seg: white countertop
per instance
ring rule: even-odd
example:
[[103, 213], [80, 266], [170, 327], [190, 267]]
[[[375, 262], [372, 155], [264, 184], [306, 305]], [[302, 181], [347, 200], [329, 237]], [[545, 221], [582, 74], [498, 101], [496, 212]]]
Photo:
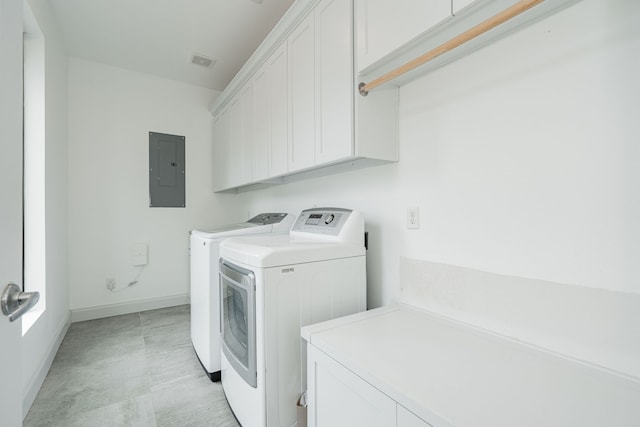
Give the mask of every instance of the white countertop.
[[512, 427], [545, 426], [640, 426], [640, 381], [611, 373], [599, 368], [566, 358], [404, 305], [373, 310], [302, 328], [303, 338], [387, 395], [434, 426]]

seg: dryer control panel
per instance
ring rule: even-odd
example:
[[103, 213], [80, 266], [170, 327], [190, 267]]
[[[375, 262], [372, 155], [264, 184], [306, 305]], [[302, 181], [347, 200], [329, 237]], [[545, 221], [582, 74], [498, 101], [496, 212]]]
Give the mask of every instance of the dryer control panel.
[[332, 236], [339, 236], [353, 211], [340, 208], [314, 208], [302, 211], [298, 217], [291, 231], [296, 232], [316, 234]]

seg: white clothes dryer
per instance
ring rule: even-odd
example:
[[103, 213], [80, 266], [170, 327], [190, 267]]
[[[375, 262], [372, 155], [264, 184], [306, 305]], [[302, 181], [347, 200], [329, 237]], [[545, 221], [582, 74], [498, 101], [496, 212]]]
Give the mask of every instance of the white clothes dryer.
[[190, 265], [191, 339], [198, 358], [206, 373], [212, 381], [219, 381], [221, 364], [219, 292], [219, 245], [226, 238], [231, 236], [284, 233], [288, 233], [294, 220], [294, 216], [286, 213], [265, 213], [252, 217], [249, 221], [221, 226], [204, 231], [194, 229], [190, 233]]
[[364, 222], [360, 212], [336, 208], [315, 208], [302, 211], [288, 235], [275, 235], [229, 238], [222, 243], [220, 249], [220, 274], [222, 322], [222, 361], [221, 380], [225, 395], [235, 415], [243, 427], [288, 427], [297, 425], [297, 400], [306, 387], [306, 348], [300, 337], [300, 327], [366, 310], [366, 264], [364, 238]]

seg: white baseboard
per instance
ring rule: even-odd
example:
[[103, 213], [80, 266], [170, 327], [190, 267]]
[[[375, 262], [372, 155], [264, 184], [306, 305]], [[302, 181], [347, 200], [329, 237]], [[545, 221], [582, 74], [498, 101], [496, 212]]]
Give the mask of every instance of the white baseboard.
[[60, 346], [71, 324], [71, 315], [70, 311], [58, 328], [55, 334], [55, 338], [51, 343], [46, 356], [43, 360], [38, 370], [26, 388], [23, 398], [23, 418], [26, 416], [36, 398], [39, 391], [47, 375]]
[[189, 294], [182, 294], [173, 296], [143, 300], [116, 304], [77, 309], [71, 310], [71, 322], [76, 322], [96, 319], [137, 312], [169, 307], [174, 306], [188, 304], [190, 303]]

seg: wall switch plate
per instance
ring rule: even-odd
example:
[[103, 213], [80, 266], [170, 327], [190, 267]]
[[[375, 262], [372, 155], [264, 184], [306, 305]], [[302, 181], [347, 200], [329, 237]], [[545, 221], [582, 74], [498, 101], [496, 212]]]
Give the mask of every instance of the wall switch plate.
[[407, 229], [420, 229], [419, 207], [417, 206], [411, 206], [407, 208]]

